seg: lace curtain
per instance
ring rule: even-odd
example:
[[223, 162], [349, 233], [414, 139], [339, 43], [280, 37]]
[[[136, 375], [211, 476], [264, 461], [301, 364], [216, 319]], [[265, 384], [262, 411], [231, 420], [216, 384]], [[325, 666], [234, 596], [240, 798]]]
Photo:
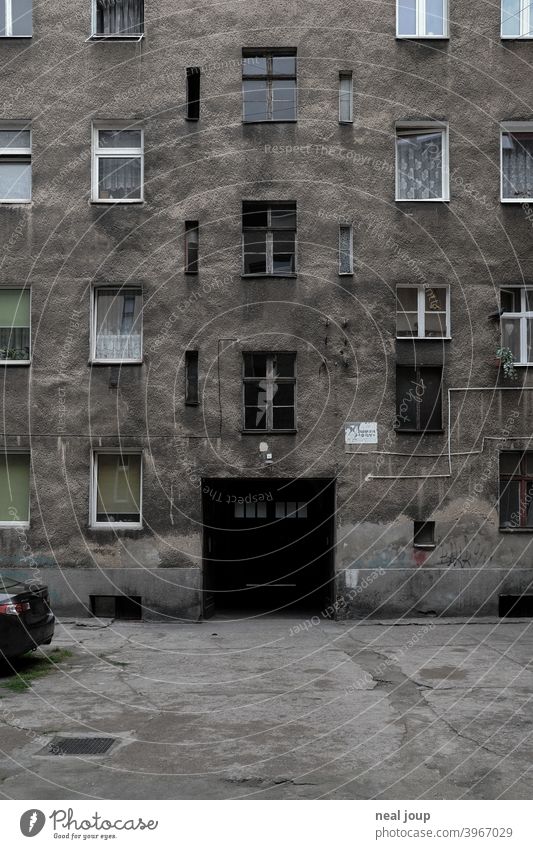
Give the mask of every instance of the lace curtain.
[[136, 35], [143, 33], [143, 0], [97, 0], [97, 33], [104, 35]]
[[528, 198], [533, 196], [533, 133], [503, 133], [502, 139], [503, 198]]
[[104, 293], [98, 293], [96, 355], [96, 359], [141, 359], [141, 319], [140, 315], [141, 301], [141, 296], [134, 293], [118, 294], [112, 291]]
[[397, 144], [398, 194], [401, 199], [437, 199], [442, 198], [442, 141], [443, 137], [441, 132], [429, 133], [418, 133], [409, 130], [398, 132]]

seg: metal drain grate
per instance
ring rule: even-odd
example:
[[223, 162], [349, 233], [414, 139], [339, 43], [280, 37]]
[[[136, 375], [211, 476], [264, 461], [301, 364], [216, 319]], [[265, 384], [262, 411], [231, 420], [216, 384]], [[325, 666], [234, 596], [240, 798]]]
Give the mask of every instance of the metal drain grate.
[[57, 755], [102, 755], [107, 753], [116, 741], [116, 738], [106, 737], [73, 737], [67, 738], [59, 737], [52, 740], [40, 754]]

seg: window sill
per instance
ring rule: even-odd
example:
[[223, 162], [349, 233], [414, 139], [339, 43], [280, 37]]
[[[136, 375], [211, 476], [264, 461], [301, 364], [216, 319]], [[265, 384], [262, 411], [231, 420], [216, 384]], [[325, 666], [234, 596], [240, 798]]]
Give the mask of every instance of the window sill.
[[144, 39], [145, 37], [144, 33], [128, 35], [124, 34], [102, 34], [94, 33], [86, 39], [86, 43], [92, 42], [131, 43], [137, 43]]
[[19, 528], [30, 529], [30, 521], [20, 521], [18, 522], [0, 522], [0, 529], [7, 529], [12, 528], [14, 529]]
[[0, 36], [0, 40], [2, 39], [9, 40], [28, 39], [32, 39], [33, 35], [13, 35], [9, 36], [3, 35], [4, 36]]
[[245, 125], [258, 125], [281, 124], [296, 124], [298, 119], [290, 119], [274, 120], [266, 119], [262, 120], [248, 121], [243, 119], [242, 124]]
[[533, 197], [509, 198], [505, 198], [501, 197], [499, 201], [503, 204], [516, 204], [533, 203]]
[[142, 523], [116, 523], [110, 522], [108, 523], [93, 523], [89, 525], [89, 530], [99, 531], [102, 530], [125, 530], [129, 531], [134, 530], [143, 530], [143, 526]]
[[31, 366], [31, 360], [0, 360], [0, 367], [5, 366], [7, 367], [16, 366], [28, 367]]
[[435, 545], [437, 544], [421, 544], [413, 543], [413, 547], [416, 549], [429, 550], [435, 550], [437, 546]]
[[510, 36], [501, 34], [500, 38], [503, 41], [529, 41], [533, 40], [533, 35], [512, 35]]
[[144, 199], [92, 199], [90, 202], [91, 205], [141, 205], [145, 203]]
[[143, 359], [138, 360], [120, 359], [91, 359], [88, 361], [88, 365], [93, 366], [120, 366], [137, 365], [135, 366], [143, 365], [144, 361]]
[[198, 277], [199, 273], [198, 271], [190, 271], [184, 270], [184, 274], [188, 276]]
[[354, 272], [352, 271], [348, 272], [338, 272], [338, 276], [341, 277], [352, 277], [354, 276]]
[[447, 341], [451, 341], [452, 337], [451, 336], [441, 337], [433, 336], [435, 337], [403, 336], [395, 336], [397, 341], [407, 342], [418, 341], [430, 342]]
[[402, 198], [396, 197], [395, 200], [396, 203], [450, 203], [450, 197], [432, 198]]
[[32, 203], [32, 199], [0, 199], [0, 204], [11, 205], [29, 205]]
[[259, 273], [257, 274], [241, 274], [241, 279], [285, 279], [283, 278], [292, 279], [297, 278], [297, 273], [286, 273], [282, 274], [268, 273]]
[[449, 41], [450, 39], [449, 34], [441, 35], [404, 35], [396, 34], [396, 40], [403, 41], [403, 40], [430, 41]]
[[200, 406], [200, 402], [185, 401], [185, 406], [188, 407], [198, 408]]
[[529, 528], [511, 528], [499, 527], [498, 529], [500, 533], [504, 533], [513, 534], [517, 533], [520, 534], [529, 533], [533, 533], [533, 527]]
[[240, 432], [244, 435], [255, 435], [259, 434], [280, 435], [292, 435], [297, 433], [297, 429], [295, 427], [294, 429], [280, 430], [245, 429]]

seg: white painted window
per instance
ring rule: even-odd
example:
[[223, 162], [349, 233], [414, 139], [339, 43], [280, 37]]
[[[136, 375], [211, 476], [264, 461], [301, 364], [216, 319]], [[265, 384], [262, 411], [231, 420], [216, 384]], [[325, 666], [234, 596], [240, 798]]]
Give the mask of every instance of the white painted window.
[[524, 287], [509, 287], [501, 290], [501, 345], [511, 350], [514, 356], [515, 365], [533, 365], [533, 289]]
[[144, 5], [143, 0], [92, 0], [92, 39], [127, 40], [139, 40], [143, 37], [144, 29]]
[[397, 0], [397, 38], [448, 38], [448, 0]]
[[341, 275], [348, 274], [349, 275], [353, 273], [353, 226], [350, 224], [344, 224], [339, 226], [339, 274]]
[[91, 498], [91, 527], [142, 529], [142, 454], [140, 450], [130, 449], [114, 449], [112, 450], [98, 450], [93, 453], [92, 487]]
[[339, 123], [353, 123], [353, 76], [351, 71], [344, 71], [339, 73]]
[[0, 452], [0, 527], [9, 526], [28, 526], [30, 513], [30, 453], [26, 451], [5, 451], [3, 448]]
[[138, 363], [142, 361], [142, 292], [140, 288], [112, 287], [103, 287], [93, 289], [92, 308], [92, 345], [91, 358], [93, 362], [103, 362], [107, 364], [117, 364]]
[[32, 36], [32, 0], [0, 0], [0, 37], [4, 37], [23, 38]]
[[450, 338], [450, 291], [448, 286], [401, 285], [396, 288], [397, 300], [397, 338], [414, 338], [421, 339]]
[[0, 203], [31, 203], [32, 195], [31, 135], [31, 131], [25, 124], [0, 123]]
[[423, 123], [406, 122], [396, 124], [396, 201], [449, 201], [449, 175], [448, 126], [439, 122]]
[[533, 200], [533, 122], [507, 122], [501, 126], [501, 142], [500, 146], [501, 156], [501, 201], [505, 203], [520, 203]]
[[30, 362], [31, 356], [31, 294], [29, 288], [25, 289], [1, 288], [0, 293], [0, 362], [5, 365], [19, 365]]
[[143, 130], [137, 127], [107, 123], [93, 125], [92, 202], [111, 203], [137, 203], [143, 200], [144, 161]]
[[501, 7], [501, 37], [513, 39], [520, 38], [533, 38], [533, 4], [531, 0], [502, 0]]

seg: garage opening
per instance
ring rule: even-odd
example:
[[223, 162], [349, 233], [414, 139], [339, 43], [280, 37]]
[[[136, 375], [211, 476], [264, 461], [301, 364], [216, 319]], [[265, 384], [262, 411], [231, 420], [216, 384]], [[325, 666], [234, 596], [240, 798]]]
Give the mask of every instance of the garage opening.
[[233, 479], [207, 478], [202, 480], [204, 536], [204, 616], [211, 616], [215, 611], [244, 609], [276, 612], [297, 608], [319, 612], [331, 603], [333, 594], [334, 550], [335, 481], [331, 479]]

